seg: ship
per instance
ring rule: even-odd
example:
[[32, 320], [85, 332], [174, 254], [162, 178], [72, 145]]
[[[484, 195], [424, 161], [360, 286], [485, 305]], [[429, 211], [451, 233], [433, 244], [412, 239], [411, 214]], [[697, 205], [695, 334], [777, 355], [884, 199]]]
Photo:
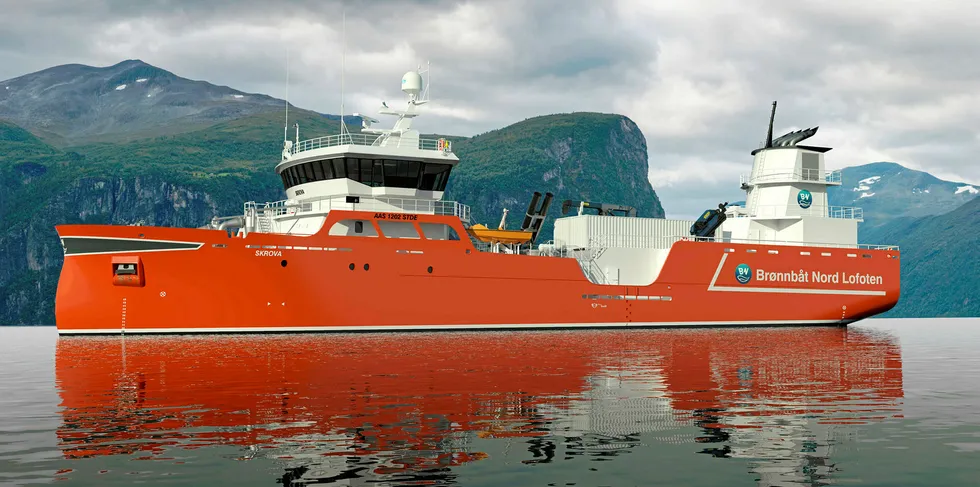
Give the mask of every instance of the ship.
[[407, 100], [402, 110], [383, 103], [378, 113], [396, 118], [391, 128], [376, 128], [377, 119], [362, 114], [360, 131], [350, 132], [342, 120], [340, 133], [300, 141], [298, 124], [292, 141], [284, 130], [281, 159], [274, 168], [283, 183], [286, 199], [274, 202], [245, 202], [241, 214], [214, 218], [197, 229], [137, 225], [56, 225], [65, 254], [55, 300], [56, 325], [60, 334], [291, 332], [689, 326], [845, 325], [889, 310], [900, 296], [900, 249], [895, 246], [858, 244], [857, 229], [864, 216], [860, 208], [830, 206], [826, 189], [841, 185], [841, 171], [825, 169], [826, 148], [799, 144], [817, 133], [815, 127], [773, 138], [774, 101], [765, 143], [753, 151], [752, 172], [739, 181], [746, 195], [744, 204], [722, 203], [693, 220], [642, 217], [628, 202], [604, 203], [581, 198], [564, 200], [549, 241], [537, 242], [555, 194], [533, 192], [519, 228], [507, 229], [506, 209], [498, 226], [473, 222], [469, 205], [442, 199], [452, 171], [461, 162], [448, 138], [424, 138], [412, 124], [429, 100], [422, 69], [406, 72], [400, 83]]

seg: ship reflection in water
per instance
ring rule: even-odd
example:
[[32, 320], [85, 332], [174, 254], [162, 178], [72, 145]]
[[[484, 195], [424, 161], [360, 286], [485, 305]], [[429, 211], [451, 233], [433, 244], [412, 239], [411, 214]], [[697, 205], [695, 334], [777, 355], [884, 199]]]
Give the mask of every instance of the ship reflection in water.
[[[56, 367], [63, 422], [58, 431], [59, 447], [68, 459], [117, 455], [170, 460], [177, 452], [218, 446], [239, 448], [241, 460], [268, 461], [275, 472], [269, 483], [296, 485], [314, 482], [354, 485], [382, 482], [453, 483], [472, 463], [501, 462], [500, 470], [535, 468], [530, 464], [601, 460], [612, 462], [648, 443], [686, 444], [707, 455], [748, 459], [747, 473], [766, 486], [794, 482], [817, 485], [832, 482], [835, 448], [852, 436], [855, 425], [900, 416], [903, 392], [900, 347], [891, 335], [857, 329], [827, 328], [770, 328], [766, 329], [447, 333], [423, 334], [59, 338]], [[645, 462], [638, 452], [629, 462]]]

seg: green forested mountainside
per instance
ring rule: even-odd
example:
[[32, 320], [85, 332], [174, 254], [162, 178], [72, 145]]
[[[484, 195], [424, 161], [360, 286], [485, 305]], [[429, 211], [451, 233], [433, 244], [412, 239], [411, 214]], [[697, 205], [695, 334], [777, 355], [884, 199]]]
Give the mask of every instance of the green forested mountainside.
[[878, 227], [872, 235], [876, 240], [899, 245], [901, 250], [902, 294], [899, 303], [885, 315], [891, 317], [980, 316], [980, 293], [978, 289], [980, 268], [980, 198], [975, 198], [952, 211], [938, 216], [896, 218]]
[[[239, 214], [245, 201], [274, 201], [284, 197], [280, 179], [272, 170], [281, 158], [282, 113], [265, 111], [189, 132], [118, 143], [102, 143], [56, 148], [14, 124], [0, 121], [0, 307], [0, 324], [54, 324], [53, 301], [63, 254], [54, 225], [77, 223], [135, 224], [194, 227], [207, 223], [213, 216]], [[663, 210], [648, 180], [645, 139], [633, 122], [621, 116], [584, 113], [540, 117], [472, 138], [453, 137], [454, 149], [462, 161], [451, 177], [446, 197], [472, 205], [475, 221], [497, 224], [502, 206], [512, 211], [509, 227], [518, 226], [533, 190], [556, 193], [550, 216], [558, 215], [562, 198], [633, 204], [643, 216], [663, 216]], [[290, 123], [299, 122], [302, 139], [337, 133], [340, 123], [318, 113], [291, 110]], [[551, 219], [540, 238], [551, 238]]]

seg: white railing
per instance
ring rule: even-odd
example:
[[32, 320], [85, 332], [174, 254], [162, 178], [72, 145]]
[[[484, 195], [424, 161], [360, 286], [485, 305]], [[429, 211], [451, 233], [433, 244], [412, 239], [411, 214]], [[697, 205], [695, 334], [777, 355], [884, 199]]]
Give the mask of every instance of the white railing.
[[839, 184], [842, 182], [841, 175], [841, 170], [835, 170], [829, 172], [824, 175], [824, 181], [830, 183], [834, 183]]
[[814, 169], [802, 169], [801, 171], [785, 172], [765, 172], [754, 176], [750, 175], [740, 174], [740, 184], [774, 183], [783, 182], [791, 183], [804, 182], [819, 182], [831, 184], [841, 184], [841, 174], [840, 170], [828, 171], [822, 171]]
[[365, 199], [357, 203], [348, 203], [345, 197], [333, 197], [299, 202], [284, 200], [264, 203], [250, 202], [245, 203], [244, 208], [245, 228], [249, 231], [269, 232], [274, 228], [273, 221], [282, 218], [293, 219], [318, 214], [325, 214], [333, 210], [395, 212], [456, 216], [462, 221], [468, 223], [470, 219], [470, 206], [453, 201], [442, 201], [381, 197]]
[[717, 237], [701, 237], [687, 236], [679, 237], [669, 237], [675, 241], [682, 240], [690, 240], [702, 242], [731, 243], [747, 244], [768, 245], [805, 246], [836, 248], [853, 248], [875, 250], [899, 250], [899, 246], [895, 245], [865, 244], [849, 244], [818, 242], [806, 242], [775, 240], [751, 239], [728, 239]]
[[813, 205], [808, 208], [804, 208], [788, 205], [756, 205], [754, 214], [737, 213], [729, 216], [729, 218], [763, 217], [785, 217], [808, 216], [841, 219], [854, 219], [863, 220], [863, 209], [859, 207], [827, 206], [823, 206]]
[[851, 219], [863, 219], [863, 208], [856, 207], [828, 206], [828, 218]]
[[352, 133], [354, 134], [344, 134], [332, 135], [300, 141], [290, 149], [291, 155], [311, 150], [349, 145], [363, 146], [411, 148], [437, 151], [452, 152], [451, 141], [444, 139], [426, 139], [410, 137], [391, 137], [384, 135]]
[[662, 236], [628, 235], [602, 235], [590, 237], [588, 241], [590, 248], [669, 248], [669, 244], [673, 241], [668, 241]]
[[751, 239], [736, 239], [716, 237], [674, 236], [607, 235], [590, 237], [588, 249], [627, 248], [668, 249], [677, 241], [688, 241], [766, 245], [803, 246], [837, 248], [852, 248], [876, 250], [899, 250], [899, 246], [891, 245], [826, 243], [822, 242], [808, 242], [777, 240]]
[[456, 216], [465, 222], [469, 222], [470, 216], [470, 206], [453, 201], [432, 200], [405, 198], [379, 197], [364, 198], [356, 203], [348, 203], [345, 196], [303, 201], [293, 201], [285, 200], [263, 203], [249, 202], [245, 204], [245, 215], [252, 211], [275, 217], [290, 215], [301, 215], [307, 213], [326, 213], [333, 210], [364, 211], [384, 211]]

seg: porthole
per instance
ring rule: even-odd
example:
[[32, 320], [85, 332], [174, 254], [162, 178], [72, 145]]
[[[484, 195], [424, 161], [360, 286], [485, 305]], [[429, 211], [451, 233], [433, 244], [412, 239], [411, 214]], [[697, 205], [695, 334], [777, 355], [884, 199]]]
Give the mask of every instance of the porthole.
[[281, 266], [285, 268], [287, 265], [287, 260], [282, 260], [280, 264], [281, 264]]
[[433, 268], [434, 267], [430, 266], [427, 268], [427, 272], [431, 274], [433, 272]]
[[363, 267], [364, 270], [367, 271], [369, 270], [369, 264], [365, 263]]
[[352, 272], [354, 270], [355, 266], [354, 262], [349, 264], [349, 268]]

